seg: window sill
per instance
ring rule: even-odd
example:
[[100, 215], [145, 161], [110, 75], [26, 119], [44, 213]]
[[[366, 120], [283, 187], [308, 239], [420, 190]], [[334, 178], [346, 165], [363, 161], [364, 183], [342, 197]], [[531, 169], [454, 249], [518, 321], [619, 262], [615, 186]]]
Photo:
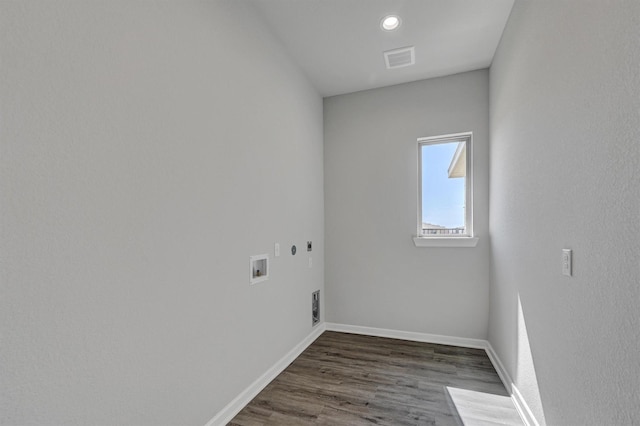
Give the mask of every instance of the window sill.
[[475, 247], [479, 241], [479, 237], [414, 237], [413, 240], [416, 247]]

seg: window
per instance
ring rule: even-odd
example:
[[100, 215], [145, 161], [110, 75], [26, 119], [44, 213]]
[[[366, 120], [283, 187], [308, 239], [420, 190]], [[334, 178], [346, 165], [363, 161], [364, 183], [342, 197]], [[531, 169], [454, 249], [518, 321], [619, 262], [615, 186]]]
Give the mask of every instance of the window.
[[477, 240], [473, 235], [472, 207], [472, 133], [462, 133], [460, 134], [448, 135], [418, 139], [419, 175], [419, 207], [417, 236], [414, 240], [416, 246], [476, 246]]

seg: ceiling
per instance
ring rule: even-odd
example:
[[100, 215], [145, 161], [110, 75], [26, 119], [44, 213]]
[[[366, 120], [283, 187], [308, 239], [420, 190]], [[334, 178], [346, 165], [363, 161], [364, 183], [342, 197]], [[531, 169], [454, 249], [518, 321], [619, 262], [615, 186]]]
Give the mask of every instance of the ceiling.
[[[490, 65], [512, 7], [514, 0], [248, 0], [255, 4], [267, 23], [322, 96], [330, 96], [485, 68]], [[390, 70], [385, 67], [383, 51], [415, 45], [415, 65]], [[381, 31], [380, 20], [388, 14], [399, 15], [403, 23], [397, 30], [390, 32]]]

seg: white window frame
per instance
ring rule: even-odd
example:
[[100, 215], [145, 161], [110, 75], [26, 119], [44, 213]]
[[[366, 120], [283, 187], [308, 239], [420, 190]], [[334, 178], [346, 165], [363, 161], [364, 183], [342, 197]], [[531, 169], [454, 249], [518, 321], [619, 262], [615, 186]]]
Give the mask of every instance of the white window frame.
[[[413, 239], [416, 247], [475, 247], [479, 239], [474, 235], [473, 224], [473, 136], [472, 132], [460, 133], [418, 138], [418, 197], [417, 234]], [[431, 145], [451, 142], [464, 142], [466, 147], [465, 206], [465, 233], [457, 235], [422, 235], [422, 147], [426, 145]]]

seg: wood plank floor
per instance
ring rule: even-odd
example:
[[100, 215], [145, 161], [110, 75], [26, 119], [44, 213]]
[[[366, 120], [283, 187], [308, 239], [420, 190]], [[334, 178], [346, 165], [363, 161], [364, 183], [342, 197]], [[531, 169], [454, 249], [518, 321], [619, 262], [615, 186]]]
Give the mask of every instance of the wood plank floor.
[[[390, 425], [461, 425], [470, 423], [459, 416], [460, 408], [456, 408], [455, 399], [461, 400], [461, 395], [482, 405], [482, 395], [496, 399], [508, 395], [484, 350], [332, 332], [325, 332], [242, 410], [229, 424], [236, 426], [277, 425], [360, 425], [367, 424]], [[493, 415], [491, 407], [483, 406], [484, 412], [471, 423], [480, 424], [517, 424], [520, 417], [512, 418], [514, 412], [498, 411]], [[450, 392], [447, 387], [454, 388], [455, 392]], [[464, 410], [474, 410], [473, 405]]]

